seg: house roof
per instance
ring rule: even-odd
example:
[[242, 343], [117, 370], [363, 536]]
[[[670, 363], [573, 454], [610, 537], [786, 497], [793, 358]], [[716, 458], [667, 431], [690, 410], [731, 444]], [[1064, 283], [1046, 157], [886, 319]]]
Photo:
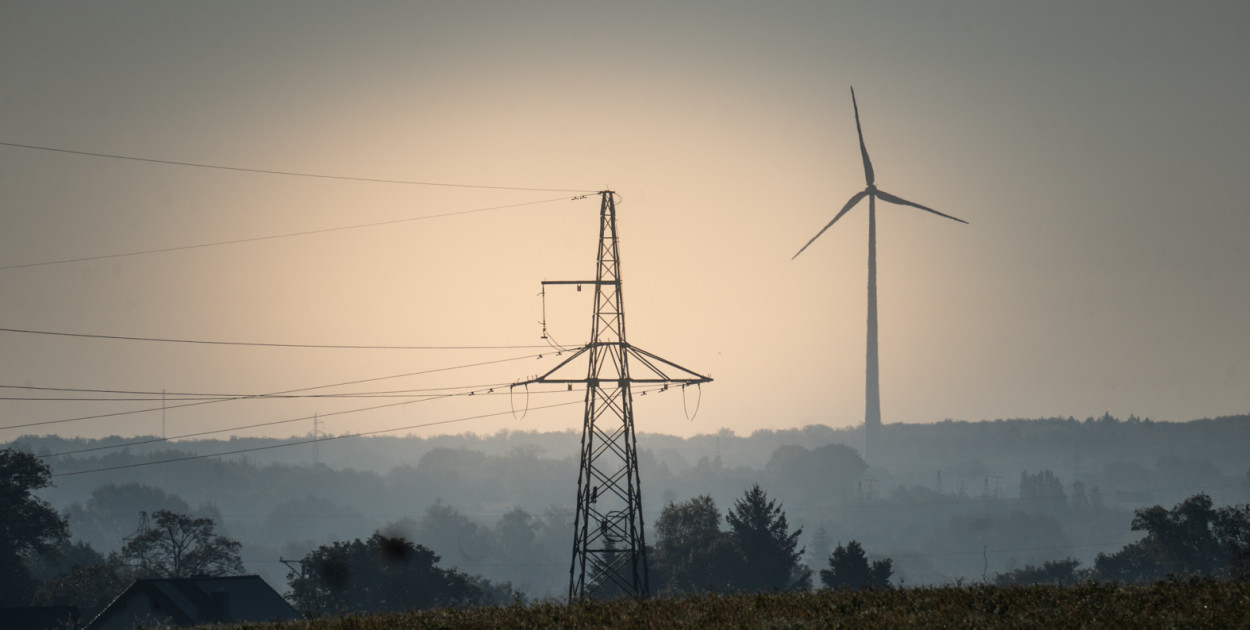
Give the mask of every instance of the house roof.
[[124, 609], [135, 597], [145, 597], [152, 601], [178, 625], [191, 625], [209, 622], [296, 620], [302, 616], [258, 575], [244, 576], [179, 578], [152, 578], [136, 580], [86, 626], [86, 630], [105, 626], [110, 618]]

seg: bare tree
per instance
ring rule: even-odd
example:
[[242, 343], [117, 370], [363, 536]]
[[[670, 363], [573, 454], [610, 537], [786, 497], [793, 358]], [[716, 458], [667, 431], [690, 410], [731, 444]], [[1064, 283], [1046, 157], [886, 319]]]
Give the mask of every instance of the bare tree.
[[134, 567], [138, 577], [158, 577], [169, 578], [203, 576], [221, 576], [242, 574], [244, 570], [239, 552], [241, 543], [215, 533], [213, 520], [208, 518], [196, 518], [166, 510], [159, 510], [153, 514], [154, 526], [129, 541], [122, 549], [122, 555]]

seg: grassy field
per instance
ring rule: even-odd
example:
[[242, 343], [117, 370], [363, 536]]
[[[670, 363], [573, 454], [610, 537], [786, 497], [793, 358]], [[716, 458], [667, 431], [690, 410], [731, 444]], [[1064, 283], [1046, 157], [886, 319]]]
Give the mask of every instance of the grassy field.
[[375, 630], [397, 628], [483, 628], [666, 627], [765, 628], [895, 628], [1250, 628], [1250, 584], [1194, 580], [1163, 583], [1152, 586], [1087, 585], [1069, 588], [984, 586], [931, 588], [852, 593], [823, 591], [809, 594], [776, 594], [658, 598], [645, 601], [583, 602], [572, 606], [557, 604], [463, 610], [437, 610], [388, 615], [339, 617], [284, 624], [256, 624], [232, 626], [239, 629]]

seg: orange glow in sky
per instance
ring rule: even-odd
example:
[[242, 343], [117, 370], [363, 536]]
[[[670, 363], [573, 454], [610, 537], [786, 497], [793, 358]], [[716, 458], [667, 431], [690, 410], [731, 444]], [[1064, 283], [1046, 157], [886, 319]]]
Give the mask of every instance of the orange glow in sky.
[[[853, 84], [880, 187], [971, 222], [966, 227], [906, 207], [878, 207], [882, 410], [885, 423], [1111, 414], [1182, 420], [1246, 412], [1250, 404], [1250, 219], [1243, 196], [1250, 128], [1246, 115], [1249, 7], [1237, 3], [1120, 8], [1082, 3], [738, 3], [312, 3], [128, 5], [5, 4], [0, 12], [0, 142], [260, 169], [493, 186], [616, 190], [629, 340], [712, 378], [695, 419], [687, 420], [679, 390], [638, 400], [638, 430], [682, 435], [863, 422], [866, 220], [864, 208], [849, 214], [797, 260], [789, 259], [863, 184], [848, 87]], [[556, 193], [337, 181], [142, 163], [0, 146], [0, 267], [371, 223], [552, 199], [548, 203], [320, 234], [96, 261], [0, 270], [0, 328], [190, 339], [361, 345], [540, 345], [540, 281], [593, 277], [599, 199]], [[21, 386], [193, 393], [269, 393], [544, 353], [532, 358], [344, 387], [355, 393], [510, 383], [548, 369], [558, 357], [542, 350], [354, 350], [210, 347], [0, 333], [0, 394], [11, 398], [46, 395]], [[166, 410], [169, 435], [323, 414], [326, 433], [370, 431], [487, 414], [503, 415], [420, 429], [417, 433], [580, 429], [577, 405], [512, 416], [510, 396], [486, 394], [331, 416], [396, 398], [236, 401]], [[0, 427], [147, 408], [150, 402], [0, 400]], [[31, 432], [94, 436], [160, 433], [159, 412], [0, 430], [0, 442]], [[583, 342], [590, 329], [590, 295], [565, 287], [547, 293], [548, 330], [567, 347]], [[303, 435], [310, 420], [240, 431], [240, 435]], [[531, 395], [531, 407], [579, 399], [558, 393]]]

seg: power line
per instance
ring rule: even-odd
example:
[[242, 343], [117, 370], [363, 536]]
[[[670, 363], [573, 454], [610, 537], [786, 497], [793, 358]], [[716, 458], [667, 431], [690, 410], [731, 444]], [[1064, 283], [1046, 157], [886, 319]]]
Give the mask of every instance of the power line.
[[0, 146], [44, 151], [92, 157], [189, 167], [241, 172], [299, 177], [375, 183], [461, 188], [540, 192], [560, 192], [589, 193], [597, 191], [586, 189], [545, 188], [470, 184], [360, 177], [253, 168], [160, 159], [121, 155], [7, 142], [0, 141]]
[[163, 409], [173, 409], [197, 406], [237, 400], [262, 399], [268, 397], [314, 390], [379, 381], [482, 366], [539, 357], [543, 354], [533, 354], [522, 356], [433, 369], [388, 376], [371, 378], [262, 394], [250, 395], [232, 398], [193, 402], [183, 404], [101, 414], [4, 426], [0, 427], [0, 430], [31, 427], [107, 418], [159, 411]]
[[570, 199], [567, 196], [540, 200], [457, 211], [376, 222], [273, 235], [228, 240], [120, 253], [0, 266], [0, 271], [45, 266], [136, 256], [246, 243], [374, 227], [438, 218], [542, 204]]
[[[275, 398], [303, 398], [372, 396], [386, 394], [415, 394], [471, 388], [503, 387], [511, 384], [503, 382], [458, 386], [402, 389], [365, 392], [353, 392], [337, 394], [320, 394], [292, 395], [276, 394], [266, 395], [227, 393], [179, 392], [139, 390], [100, 389], [57, 387], [46, 387], [27, 385], [8, 385], [0, 384], [0, 389], [21, 389], [42, 391], [88, 393], [103, 393], [124, 395], [145, 396], [144, 400], [158, 399], [162, 394], [184, 400], [190, 398], [250, 398], [254, 397]], [[35, 399], [36, 400], [56, 400], [49, 398]], [[78, 400], [70, 397], [65, 400]]]
[[[512, 411], [506, 411], [479, 415], [378, 430], [331, 436], [263, 446], [175, 458], [149, 462], [140, 462], [101, 468], [53, 474], [52, 477], [61, 477], [170, 463], [252, 452], [355, 437], [359, 437], [461, 422], [505, 415], [510, 415]], [[572, 405], [583, 404], [582, 400], [536, 407], [531, 410], [540, 410]]]
[[546, 345], [457, 345], [440, 346], [428, 345], [421, 346], [338, 344], [312, 344], [230, 341], [130, 336], [9, 328], [0, 328], [0, 333], [9, 333], [94, 339], [187, 344], [231, 346], [314, 349], [421, 350], [487, 350], [510, 349], [537, 349], [550, 347]]
[[[207, 435], [278, 425], [313, 419], [315, 415], [308, 415], [295, 418], [244, 425], [159, 438], [151, 438], [129, 442], [97, 446], [37, 456], [41, 459], [76, 454], [151, 444]], [[472, 390], [470, 391], [437, 395], [428, 395], [418, 400], [411, 400], [327, 413], [314, 414], [321, 418], [343, 415], [392, 407], [457, 397], [502, 395], [506, 393], [483, 390]], [[530, 392], [535, 395], [567, 393], [565, 389], [552, 391]]]
[[[71, 476], [96, 472], [101, 472], [215, 457], [288, 447], [354, 437], [359, 437], [461, 422], [485, 418], [512, 414], [512, 410], [505, 412], [499, 412], [392, 428], [330, 436], [290, 442], [205, 454], [194, 455], [149, 462], [141, 462], [70, 472], [53, 474], [52, 477]], [[542, 410], [584, 403], [580, 400], [573, 401], [535, 407], [530, 410]], [[409, 401], [378, 406], [370, 409], [408, 404], [421, 401]], [[339, 415], [368, 409], [361, 409], [322, 415]], [[667, 388], [655, 387], [644, 391], [664, 392]]]
[[[280, 395], [257, 396], [253, 395], [186, 397], [174, 399], [180, 401], [211, 402], [248, 399], [267, 400], [300, 399], [356, 399], [419, 398], [436, 394], [407, 393], [345, 393], [341, 394]], [[148, 402], [160, 400], [160, 397], [124, 397], [102, 398], [74, 397], [40, 397], [0, 396], [0, 401], [43, 402]], [[479, 395], [493, 395], [501, 392], [487, 392], [483, 390]], [[500, 383], [499, 388], [510, 384]]]
[[[292, 399], [351, 399], [416, 398], [429, 395], [416, 393], [404, 394], [347, 393], [343, 394], [283, 395], [259, 396], [249, 395], [225, 396], [180, 397], [173, 399], [181, 401], [222, 401], [248, 399], [264, 399], [269, 400]], [[72, 397], [0, 396], [0, 401], [47, 402], [148, 402], [160, 400], [159, 397], [142, 396], [130, 397]]]

